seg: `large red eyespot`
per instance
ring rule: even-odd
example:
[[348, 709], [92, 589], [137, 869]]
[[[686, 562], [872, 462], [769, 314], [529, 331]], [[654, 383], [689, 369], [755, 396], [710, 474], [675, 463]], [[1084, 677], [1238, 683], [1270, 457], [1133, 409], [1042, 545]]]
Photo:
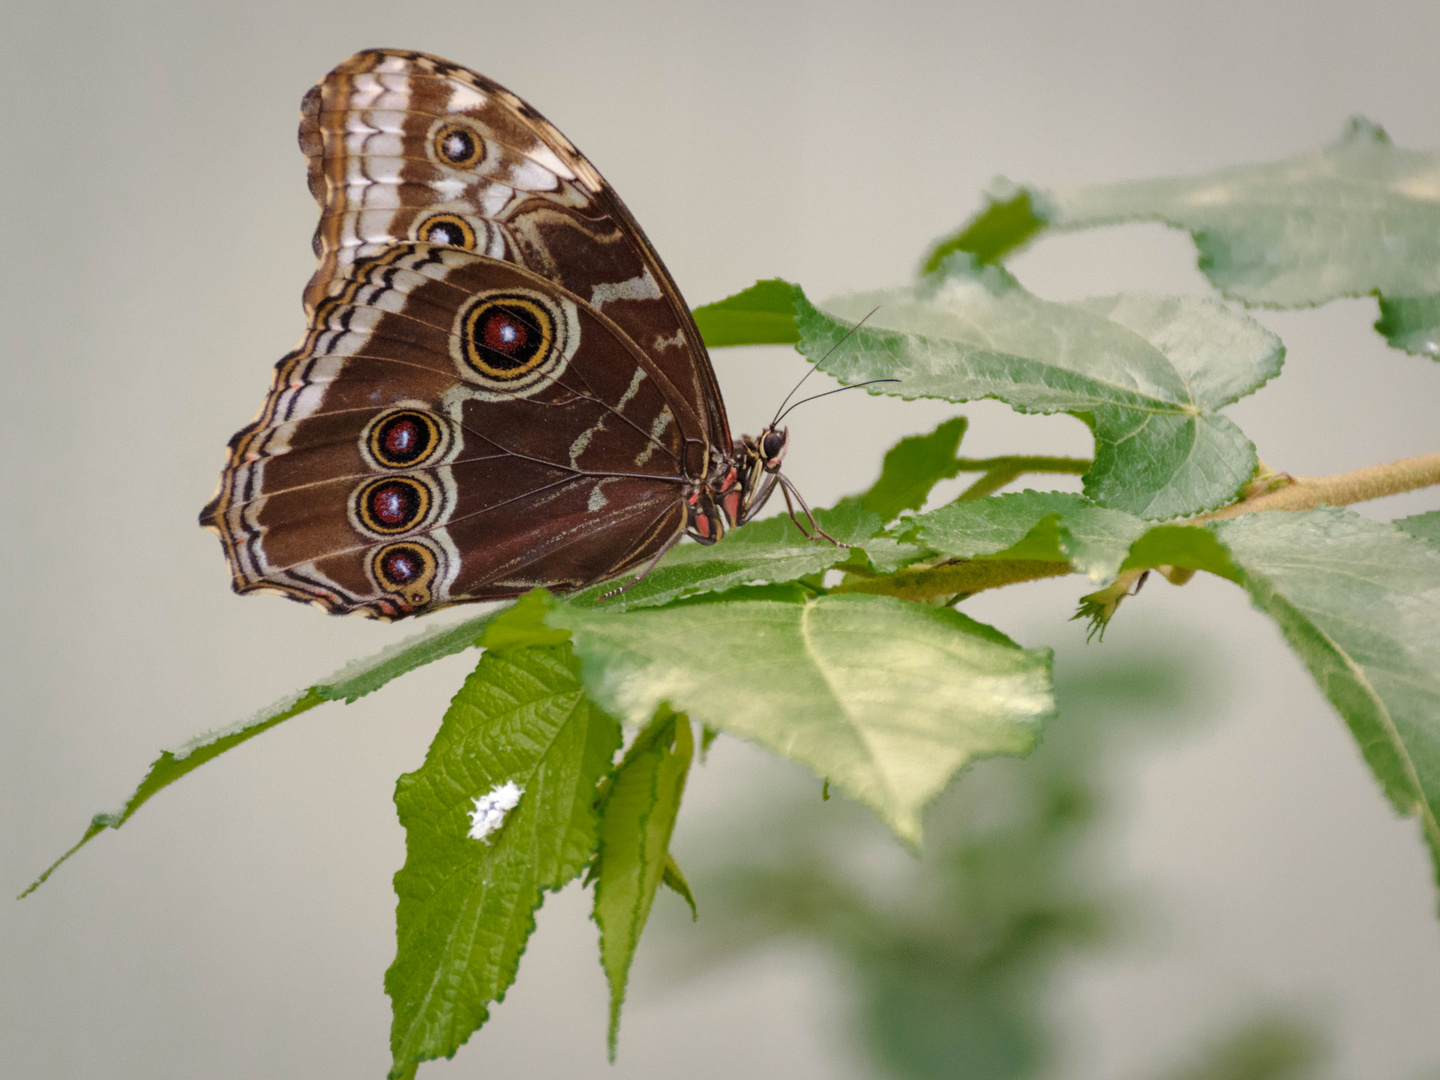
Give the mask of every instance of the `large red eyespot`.
[[544, 305], [527, 296], [500, 294], [489, 296], [466, 314], [463, 326], [465, 354], [468, 364], [479, 373], [492, 379], [507, 380], [516, 379], [537, 367], [549, 358], [555, 346], [555, 325], [553, 317]]
[[427, 485], [412, 477], [395, 477], [371, 481], [358, 489], [354, 502], [356, 515], [365, 529], [377, 535], [393, 535], [403, 533], [422, 524], [428, 516], [432, 502], [430, 489]]
[[427, 412], [414, 409], [402, 409], [383, 414], [372, 423], [368, 430], [366, 441], [370, 456], [379, 467], [396, 469], [409, 468], [422, 464], [443, 454], [448, 438], [448, 429], [441, 419]]

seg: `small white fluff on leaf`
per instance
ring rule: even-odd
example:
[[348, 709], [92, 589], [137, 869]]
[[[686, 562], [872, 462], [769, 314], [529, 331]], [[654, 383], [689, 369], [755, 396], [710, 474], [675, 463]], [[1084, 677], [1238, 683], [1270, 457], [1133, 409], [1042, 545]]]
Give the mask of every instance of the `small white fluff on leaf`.
[[489, 835], [500, 828], [509, 812], [517, 806], [524, 790], [510, 780], [485, 794], [474, 799], [474, 809], [471, 813], [471, 827], [468, 834], [471, 839], [488, 841]]

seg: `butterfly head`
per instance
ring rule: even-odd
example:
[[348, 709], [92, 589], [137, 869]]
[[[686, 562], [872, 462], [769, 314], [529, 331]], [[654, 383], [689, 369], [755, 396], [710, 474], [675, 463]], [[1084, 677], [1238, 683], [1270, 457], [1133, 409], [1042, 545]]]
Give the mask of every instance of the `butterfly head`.
[[778, 473], [788, 447], [788, 429], [777, 429], [773, 426], [766, 428], [756, 441], [764, 472], [772, 474]]

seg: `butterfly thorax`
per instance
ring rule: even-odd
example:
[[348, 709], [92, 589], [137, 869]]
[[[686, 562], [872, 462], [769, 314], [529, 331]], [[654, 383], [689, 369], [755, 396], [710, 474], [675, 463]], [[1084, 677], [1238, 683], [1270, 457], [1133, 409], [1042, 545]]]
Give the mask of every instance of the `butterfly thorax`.
[[788, 429], [776, 429], [772, 426], [764, 429], [759, 436], [744, 435], [734, 443], [729, 454], [719, 457], [706, 480], [687, 495], [687, 534], [702, 544], [712, 544], [722, 537], [727, 529], [749, 522], [765, 505], [780, 479], [780, 467], [788, 447]]

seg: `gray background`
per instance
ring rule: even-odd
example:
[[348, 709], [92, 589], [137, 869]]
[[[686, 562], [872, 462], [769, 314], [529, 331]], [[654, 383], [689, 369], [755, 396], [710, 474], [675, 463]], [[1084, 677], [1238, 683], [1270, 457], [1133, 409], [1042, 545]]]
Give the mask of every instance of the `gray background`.
[[[77, 837], [91, 813], [120, 805], [158, 750], [225, 723], [413, 630], [326, 617], [281, 599], [233, 597], [217, 543], [194, 524], [221, 466], [224, 440], [259, 407], [272, 363], [299, 337], [315, 215], [293, 134], [303, 91], [357, 47], [424, 48], [484, 71], [535, 103], [593, 159], [643, 224], [693, 304], [778, 274], [803, 282], [813, 295], [905, 282], [926, 242], [964, 220], [995, 173], [1053, 186], [1204, 169], [1316, 148], [1359, 111], [1384, 124], [1401, 146], [1440, 146], [1440, 9], [1433, 4], [562, 4], [406, 2], [30, 4], [10, 2], [3, 18], [3, 263], [3, 719], [0, 724], [0, 893], [13, 894]], [[0, 901], [0, 1075], [20, 1077], [381, 1076], [388, 1062], [383, 970], [393, 955], [391, 876], [404, 854], [390, 796], [395, 775], [416, 766], [469, 659], [455, 657], [351, 707], [328, 706], [264, 736], [159, 796], [124, 830], [103, 836], [25, 903]], [[1047, 998], [1064, 1040], [1066, 1078], [1148, 1076], [1225, 1019], [1274, 1002], [1318, 1015], [1335, 1043], [1334, 1077], [1425, 1077], [1440, 1059], [1440, 946], [1429, 866], [1415, 825], [1392, 817], [1343, 727], [1265, 622], [1227, 582], [1200, 579], [1182, 590], [1155, 583], [1123, 613], [1103, 649], [1187, 649], [1202, 660], [1213, 699], [1207, 723], [1114, 760], [1114, 813], [1105, 854], [1162, 912], [1129, 947], [1069, 963]], [[678, 981], [653, 963], [671, 937], [660, 933], [639, 966], [617, 1067], [603, 1062], [604, 993], [583, 895], [571, 890], [547, 903], [514, 992], [456, 1061], [425, 1075], [850, 1077], [869, 1075], [847, 1040], [840, 974], [822, 954], [787, 948]], [[1312, 312], [1262, 315], [1290, 347], [1285, 378], [1230, 410], [1274, 466], [1315, 475], [1435, 450], [1436, 363], [1387, 351], [1370, 329], [1375, 303], [1357, 299]], [[1128, 288], [1207, 293], [1186, 237], [1140, 226], [1045, 241], [1012, 267], [1035, 292], [1062, 299]], [[947, 409], [848, 395], [795, 415], [788, 473], [819, 504], [869, 483], [885, 445], [937, 422]], [[753, 749], [725, 740], [693, 782], [676, 843], [683, 853], [771, 787], [803, 782]], [[967, 606], [1027, 644], [1055, 643], [1061, 670], [1089, 663], [1080, 628], [1063, 620], [1084, 582], [1074, 579], [1010, 589]], [[715, 362], [736, 430], [756, 430], [804, 366], [784, 349], [721, 354]], [[990, 402], [970, 408], [969, 452], [1090, 452], [1078, 420], [1020, 417]], [[1434, 492], [1365, 507], [1380, 518], [1436, 507]]]

